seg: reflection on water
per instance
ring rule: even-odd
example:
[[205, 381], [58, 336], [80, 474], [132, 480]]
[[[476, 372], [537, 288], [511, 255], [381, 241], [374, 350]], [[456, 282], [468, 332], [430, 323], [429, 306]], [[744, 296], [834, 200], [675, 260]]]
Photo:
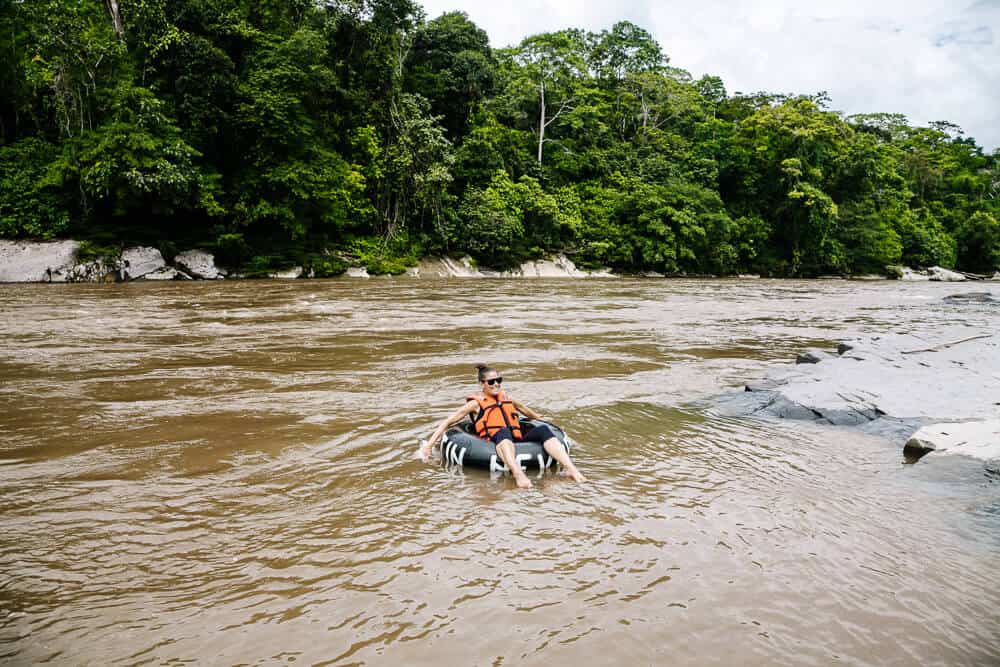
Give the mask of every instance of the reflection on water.
[[[996, 309], [940, 305], [955, 286], [751, 281], [372, 281], [88, 286], [0, 286], [0, 660], [18, 664], [267, 663], [346, 664], [995, 664], [1000, 661], [999, 480], [980, 463], [955, 457], [904, 467], [899, 445], [847, 430], [802, 424], [718, 417], [700, 400], [750, 380], [804, 347], [888, 331], [939, 333], [959, 319], [997, 329]], [[423, 465], [412, 458], [417, 442], [473, 388], [472, 365], [482, 359], [500, 367], [513, 394], [562, 423], [580, 444], [575, 456], [592, 483], [581, 487], [549, 472], [529, 493], [486, 473]]]

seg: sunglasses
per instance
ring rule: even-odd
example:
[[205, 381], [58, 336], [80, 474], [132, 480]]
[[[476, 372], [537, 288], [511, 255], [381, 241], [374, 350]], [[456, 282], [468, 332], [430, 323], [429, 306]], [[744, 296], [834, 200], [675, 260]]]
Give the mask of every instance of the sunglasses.
[[491, 386], [495, 385], [499, 385], [502, 384], [503, 378], [499, 376], [498, 377], [491, 379], [485, 380], [485, 383]]

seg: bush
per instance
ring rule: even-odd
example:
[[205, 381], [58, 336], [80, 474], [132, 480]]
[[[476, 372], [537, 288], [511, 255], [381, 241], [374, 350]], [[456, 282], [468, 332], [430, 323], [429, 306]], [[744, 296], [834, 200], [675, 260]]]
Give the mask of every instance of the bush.
[[358, 264], [365, 266], [371, 275], [398, 275], [404, 273], [407, 267], [416, 265], [417, 261], [409, 245], [408, 238], [405, 234], [401, 234], [388, 241], [370, 237], [352, 239], [348, 246], [350, 254], [354, 256]]
[[846, 205], [841, 208], [842, 215], [838, 235], [844, 246], [847, 257], [847, 269], [855, 273], [881, 273], [886, 266], [898, 264], [902, 255], [902, 245], [900, 237], [881, 213], [873, 208]]
[[914, 267], [941, 266], [947, 268], [954, 267], [956, 258], [956, 242], [943, 228], [936, 218], [923, 210], [923, 215], [919, 218], [908, 211], [897, 223], [897, 229], [902, 245], [901, 261], [904, 265]]
[[994, 216], [983, 211], [978, 211], [960, 224], [955, 231], [957, 246], [958, 266], [965, 271], [984, 273], [992, 273], [1000, 268], [1000, 224]]
[[483, 265], [498, 268], [508, 268], [517, 264], [524, 255], [524, 228], [521, 209], [517, 205], [518, 198], [516, 188], [504, 172], [498, 172], [487, 189], [472, 188], [466, 191], [459, 209], [459, 220], [456, 226], [449, 230], [449, 236], [453, 240], [452, 247], [465, 251]]
[[27, 237], [50, 239], [65, 231], [69, 223], [69, 214], [62, 204], [58, 195], [48, 184], [45, 177], [50, 163], [58, 151], [54, 146], [35, 138], [27, 138], [9, 146], [0, 147], [0, 237], [12, 238]]
[[258, 255], [253, 257], [242, 267], [242, 271], [247, 277], [256, 278], [265, 278], [275, 271], [275, 257], [268, 255]]
[[85, 240], [80, 242], [79, 246], [76, 253], [76, 261], [79, 263], [85, 263], [95, 261], [100, 259], [113, 260], [121, 257], [122, 253], [121, 249], [109, 246], [100, 245], [94, 242]]
[[322, 255], [309, 255], [304, 259], [303, 268], [306, 274], [311, 274], [317, 278], [323, 278], [332, 277], [343, 274], [347, 269], [346, 263], [334, 257]]
[[239, 267], [250, 253], [250, 248], [242, 233], [223, 233], [218, 236], [212, 245], [213, 252], [217, 263], [229, 267]]

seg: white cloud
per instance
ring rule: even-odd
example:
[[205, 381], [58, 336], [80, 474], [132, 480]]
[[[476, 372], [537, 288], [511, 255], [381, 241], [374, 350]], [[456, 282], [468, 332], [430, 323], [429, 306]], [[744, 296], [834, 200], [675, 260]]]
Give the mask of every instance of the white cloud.
[[878, 4], [865, 0], [846, 0], [805, 3], [793, 0], [675, 0], [669, 3], [640, 0], [610, 3], [587, 0], [511, 0], [505, 3], [462, 0], [426, 0], [422, 3], [431, 19], [445, 11], [461, 10], [488, 33], [494, 47], [514, 44], [530, 34], [573, 27], [599, 31], [622, 19], [631, 21], [651, 32], [671, 59], [671, 64], [691, 71], [696, 77], [706, 73], [720, 75], [729, 91], [807, 93], [827, 90], [835, 108], [848, 113], [886, 112], [903, 113], [916, 125], [940, 119], [955, 122], [989, 151], [1000, 146], [1000, 0], [969, 0], [955, 4], [946, 0], [885, 0]]

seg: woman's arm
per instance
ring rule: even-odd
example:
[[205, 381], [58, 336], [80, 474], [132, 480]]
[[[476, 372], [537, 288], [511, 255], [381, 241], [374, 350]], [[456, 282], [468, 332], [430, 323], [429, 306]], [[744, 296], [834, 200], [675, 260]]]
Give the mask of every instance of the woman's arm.
[[540, 414], [529, 408], [518, 401], [513, 399], [513, 403], [517, 411], [530, 419], [541, 420], [545, 418]]
[[446, 430], [452, 426], [460, 422], [479, 407], [477, 401], [471, 400], [450, 416], [440, 422], [430, 438], [422, 443], [419, 452], [419, 456], [425, 460], [429, 458], [432, 448], [443, 435]]

